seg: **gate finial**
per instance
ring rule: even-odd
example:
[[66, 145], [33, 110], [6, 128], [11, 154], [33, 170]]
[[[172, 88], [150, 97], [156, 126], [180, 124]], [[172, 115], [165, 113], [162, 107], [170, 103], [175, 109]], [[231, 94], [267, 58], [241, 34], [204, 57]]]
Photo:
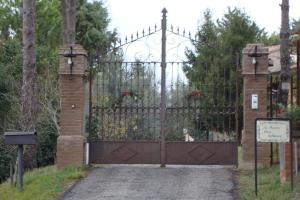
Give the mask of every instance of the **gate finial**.
[[164, 16], [167, 12], [168, 12], [166, 8], [163, 8], [162, 12]]

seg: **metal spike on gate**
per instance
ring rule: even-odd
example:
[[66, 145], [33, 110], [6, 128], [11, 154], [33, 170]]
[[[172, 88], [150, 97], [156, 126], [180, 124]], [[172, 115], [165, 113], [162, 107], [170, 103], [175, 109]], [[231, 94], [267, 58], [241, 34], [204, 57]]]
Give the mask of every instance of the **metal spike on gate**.
[[191, 32], [189, 30], [189, 39], [191, 39]]
[[128, 39], [126, 35], [125, 39], [125, 43], [127, 43]]
[[173, 25], [171, 25], [171, 30], [173, 33]]
[[185, 36], [185, 28], [183, 31], [183, 36]]
[[179, 34], [179, 27], [177, 27], [177, 34]]
[[149, 35], [151, 31], [150, 25], [148, 29]]
[[138, 40], [139, 36], [138, 31], [137, 30], [136, 37]]
[[142, 31], [142, 35], [144, 38], [145, 33], [144, 28]]
[[123, 44], [122, 43], [121, 37], [118, 42], [119, 42], [119, 45]]
[[133, 34], [131, 34], [131, 41], [133, 41]]
[[155, 33], [157, 29], [157, 27], [156, 23], [154, 27], [155, 29]]

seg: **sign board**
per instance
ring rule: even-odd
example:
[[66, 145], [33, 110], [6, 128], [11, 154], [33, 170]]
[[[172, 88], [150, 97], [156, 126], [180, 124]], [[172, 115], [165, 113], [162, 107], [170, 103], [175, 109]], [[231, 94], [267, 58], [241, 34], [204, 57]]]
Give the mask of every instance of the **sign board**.
[[256, 122], [257, 142], [267, 142], [282, 143], [286, 143], [290, 142], [290, 121], [286, 119], [257, 119]]
[[[258, 185], [257, 164], [257, 157], [258, 159], [257, 150], [257, 142], [286, 143], [291, 142], [289, 143], [293, 144], [293, 139], [291, 136], [291, 123], [290, 119], [284, 118], [256, 118], [255, 123], [255, 134], [254, 145], [255, 153], [254, 151], [255, 171], [255, 193], [257, 197], [258, 189]], [[290, 173], [291, 175], [291, 188], [293, 192], [293, 145], [290, 145], [291, 151], [290, 157], [291, 169]]]

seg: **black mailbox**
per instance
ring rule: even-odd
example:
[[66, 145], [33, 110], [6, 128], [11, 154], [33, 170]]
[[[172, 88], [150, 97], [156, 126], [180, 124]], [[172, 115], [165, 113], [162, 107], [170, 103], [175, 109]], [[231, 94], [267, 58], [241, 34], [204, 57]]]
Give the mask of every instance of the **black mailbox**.
[[5, 144], [10, 145], [32, 145], [36, 144], [36, 132], [5, 132], [4, 136], [5, 140]]

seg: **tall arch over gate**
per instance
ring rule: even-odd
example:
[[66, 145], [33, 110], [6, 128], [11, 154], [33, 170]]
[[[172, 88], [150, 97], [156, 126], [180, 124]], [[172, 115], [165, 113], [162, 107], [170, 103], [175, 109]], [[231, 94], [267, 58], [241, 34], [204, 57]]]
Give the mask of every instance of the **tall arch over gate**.
[[[168, 45], [169, 37], [173, 36], [184, 38], [191, 42], [200, 42], [197, 37], [192, 38], [191, 34], [174, 30], [172, 25], [169, 29], [167, 25], [166, 9], [164, 9], [160, 28], [156, 27], [130, 37], [113, 48], [107, 58], [98, 58], [96, 63], [91, 63], [90, 72], [92, 78], [90, 86], [89, 138], [90, 148], [90, 163], [113, 164], [160, 164], [164, 166], [168, 164], [192, 164], [203, 165], [207, 164], [218, 165], [237, 165], [237, 149], [238, 111], [238, 100], [239, 94], [237, 68], [240, 62], [221, 63], [214, 75], [210, 72], [208, 64], [202, 61], [188, 62], [180, 60], [168, 60], [169, 52]], [[122, 50], [126, 53], [126, 46], [141, 40], [146, 40], [155, 35], [160, 37], [161, 56], [160, 60], [152, 60], [150, 55], [145, 61], [138, 58], [132, 61], [113, 53]], [[203, 79], [208, 78], [212, 81], [206, 83], [205, 80], [192, 82], [187, 76], [183, 69], [192, 65], [198, 65], [203, 71]]]

